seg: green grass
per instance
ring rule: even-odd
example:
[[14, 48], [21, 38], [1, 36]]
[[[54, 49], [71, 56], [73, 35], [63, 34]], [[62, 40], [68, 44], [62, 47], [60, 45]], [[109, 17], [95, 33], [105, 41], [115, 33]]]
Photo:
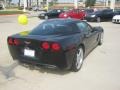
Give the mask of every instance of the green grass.
[[19, 14], [23, 14], [25, 12], [21, 11], [0, 11], [0, 15], [8, 15]]

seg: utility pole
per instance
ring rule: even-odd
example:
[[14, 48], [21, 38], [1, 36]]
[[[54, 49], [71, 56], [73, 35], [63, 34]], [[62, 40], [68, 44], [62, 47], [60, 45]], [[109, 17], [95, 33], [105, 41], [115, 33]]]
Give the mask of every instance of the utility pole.
[[114, 10], [115, 8], [115, 0], [111, 0], [110, 8]]
[[74, 0], [74, 8], [77, 9], [78, 7], [78, 0]]

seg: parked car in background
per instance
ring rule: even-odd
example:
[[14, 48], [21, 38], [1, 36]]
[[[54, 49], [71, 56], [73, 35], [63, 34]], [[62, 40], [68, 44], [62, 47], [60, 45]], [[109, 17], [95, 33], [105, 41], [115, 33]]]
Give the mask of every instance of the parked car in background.
[[120, 23], [120, 15], [115, 15], [114, 17], [113, 15], [112, 22], [115, 23]]
[[7, 40], [8, 44], [9, 50], [13, 59], [18, 61], [21, 62], [39, 66], [41, 66], [56, 67], [62, 69], [71, 69], [74, 71], [78, 71], [81, 69], [84, 59], [97, 45], [101, 45], [103, 40], [103, 34], [104, 32], [102, 27], [93, 27], [91, 26], [87, 23], [83, 21], [76, 19], [50, 19], [43, 22], [43, 23], [39, 25], [31, 31], [25, 32], [19, 33], [9, 36]]
[[84, 10], [77, 9], [74, 9], [70, 10], [66, 12], [64, 12], [59, 15], [59, 18], [74, 18], [82, 20], [84, 20], [85, 14]]
[[33, 6], [32, 9], [34, 11], [39, 11], [40, 9], [41, 8], [37, 6]]
[[33, 6], [32, 9], [34, 11], [43, 11], [47, 12], [47, 7], [41, 8], [43, 7]]
[[60, 13], [65, 12], [61, 9], [52, 9], [54, 10], [50, 10], [47, 12], [39, 14], [38, 18], [39, 17], [41, 19], [47, 19], [54, 18], [58, 18]]
[[113, 16], [117, 14], [116, 12], [115, 12], [111, 9], [105, 9], [97, 11], [96, 11], [87, 15], [85, 18], [87, 21], [95, 21], [99, 22], [108, 20], [112, 20]]

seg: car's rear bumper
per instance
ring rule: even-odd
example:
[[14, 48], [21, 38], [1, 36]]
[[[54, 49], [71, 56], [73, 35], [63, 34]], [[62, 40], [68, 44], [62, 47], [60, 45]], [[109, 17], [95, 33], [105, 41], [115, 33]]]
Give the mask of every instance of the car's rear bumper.
[[12, 46], [8, 45], [11, 55], [15, 61], [16, 60], [17, 60], [21, 62], [30, 64], [40, 66], [54, 66], [61, 69], [70, 69], [71, 67], [75, 52], [75, 49], [68, 51], [53, 52], [41, 51], [38, 50], [36, 53], [35, 57], [29, 57], [24, 55], [23, 50], [17, 50], [19, 49], [15, 46]]

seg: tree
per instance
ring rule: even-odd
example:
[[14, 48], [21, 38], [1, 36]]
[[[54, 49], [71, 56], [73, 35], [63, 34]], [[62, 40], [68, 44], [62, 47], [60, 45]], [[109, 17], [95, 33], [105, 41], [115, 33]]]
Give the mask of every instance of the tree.
[[27, 9], [29, 6], [29, 4], [28, 6], [29, 2], [30, 1], [26, 0], [27, 2]]
[[37, 0], [37, 7], [39, 7], [39, 0]]
[[31, 7], [31, 0], [29, 0], [29, 7]]
[[18, 8], [20, 8], [20, 6], [21, 0], [19, 0], [18, 4]]
[[58, 0], [51, 0], [51, 2], [49, 2], [49, 5], [50, 7], [56, 4], [57, 4]]
[[86, 7], [90, 7], [95, 5], [96, 1], [97, 0], [86, 0], [85, 5]]
[[12, 1], [13, 0], [7, 0], [8, 2], [9, 8], [10, 6], [10, 5]]

